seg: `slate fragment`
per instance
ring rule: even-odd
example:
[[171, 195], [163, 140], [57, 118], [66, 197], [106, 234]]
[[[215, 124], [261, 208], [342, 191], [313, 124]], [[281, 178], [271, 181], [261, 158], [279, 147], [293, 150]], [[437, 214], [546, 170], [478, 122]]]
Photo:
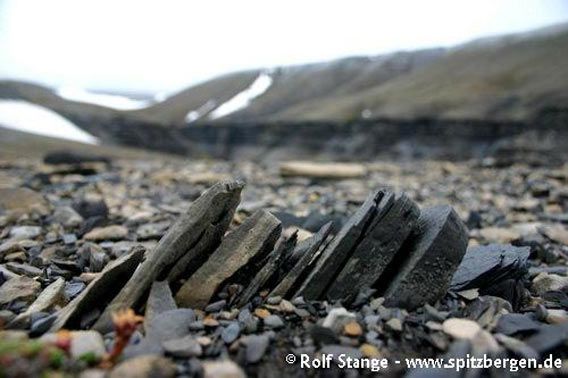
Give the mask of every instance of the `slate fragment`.
[[150, 324], [155, 317], [160, 314], [167, 311], [177, 309], [177, 306], [173, 298], [173, 296], [167, 281], [156, 281], [152, 284], [146, 305], [144, 320], [146, 324]]
[[307, 245], [302, 255], [291, 270], [286, 275], [271, 292], [269, 296], [273, 297], [278, 296], [285, 298], [289, 298], [293, 294], [294, 288], [300, 284], [302, 278], [312, 265], [317, 252], [322, 244], [330, 234], [332, 223], [330, 222], [325, 225], [316, 233], [302, 243]]
[[473, 288], [479, 288], [482, 295], [491, 290], [498, 293], [498, 286], [509, 279], [520, 280], [528, 273], [528, 260], [530, 252], [530, 248], [526, 247], [517, 247], [510, 245], [494, 244], [483, 246], [475, 246], [468, 249], [461, 263], [455, 273], [451, 282], [450, 287], [451, 291], [460, 291]]
[[538, 333], [525, 340], [526, 344], [528, 345], [538, 352], [541, 356], [545, 353], [550, 352], [564, 345], [568, 340], [568, 322], [559, 324], [543, 326]]
[[397, 254], [405, 241], [412, 231], [419, 217], [420, 211], [415, 203], [403, 194], [395, 199], [391, 206], [385, 208], [375, 216], [363, 239], [359, 243], [339, 274], [333, 281], [326, 293], [328, 299], [343, 299], [352, 300], [362, 289], [372, 287], [386, 270], [390, 263], [399, 258]]
[[466, 252], [468, 235], [466, 227], [457, 214], [450, 206], [436, 206], [423, 211], [417, 223], [418, 234], [412, 236], [412, 240], [403, 246], [409, 250], [399, 252], [406, 256], [406, 260], [394, 267], [397, 271], [394, 279], [385, 281], [381, 278], [388, 286], [384, 293], [385, 305], [408, 308], [415, 308], [425, 304], [434, 302], [445, 295], [453, 275]]
[[499, 319], [496, 326], [495, 331], [503, 334], [509, 336], [519, 333], [533, 333], [539, 330], [543, 325], [543, 324], [535, 320], [534, 317], [529, 314], [510, 313], [508, 314], [503, 314]]
[[257, 265], [272, 249], [281, 232], [280, 221], [267, 211], [259, 210], [246, 220], [234, 231], [225, 237], [221, 244], [210, 257], [183, 285], [176, 294], [175, 299], [180, 307], [204, 308], [226, 280], [240, 274], [235, 281], [245, 278], [252, 279], [253, 277], [240, 269], [248, 266], [251, 273], [257, 271]]
[[296, 296], [302, 296], [306, 299], [320, 299], [334, 278], [341, 269], [353, 251], [364, 235], [370, 223], [378, 213], [380, 208], [386, 207], [392, 203], [393, 199], [393, 195], [380, 190], [375, 190], [369, 195], [363, 204], [357, 211], [345, 224], [329, 245], [325, 248], [312, 271], [296, 293]]
[[[211, 236], [211, 229], [217, 229], [216, 224], [228, 225], [239, 201], [243, 184], [238, 181], [220, 182], [213, 186], [192, 203], [186, 212], [178, 218], [154, 249], [148, 253], [146, 259], [106, 309], [93, 328], [105, 333], [112, 329], [110, 315], [118, 309], [136, 307], [153, 282], [158, 279], [163, 279], [167, 277], [170, 271], [182, 257], [185, 264], [188, 260], [183, 254], [190, 254], [197, 257], [203, 251], [192, 248], [197, 245], [213, 248], [218, 241], [207, 238]], [[207, 240], [202, 239], [205, 235]]]
[[[291, 253], [295, 246], [297, 241], [297, 234], [295, 231], [289, 238], [282, 240], [268, 257], [267, 261], [254, 277], [249, 284], [239, 295], [234, 304], [238, 307], [242, 307], [253, 298], [253, 297], [259, 290], [267, 285], [273, 276], [278, 276], [278, 269], [283, 259], [290, 253]], [[280, 281], [277, 277], [276, 281]]]

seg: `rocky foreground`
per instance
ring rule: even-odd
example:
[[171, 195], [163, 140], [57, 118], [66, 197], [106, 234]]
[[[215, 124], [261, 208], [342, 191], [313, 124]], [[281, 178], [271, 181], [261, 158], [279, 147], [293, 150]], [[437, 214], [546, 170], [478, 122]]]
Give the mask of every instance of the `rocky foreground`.
[[[87, 159], [81, 155], [51, 154], [44, 162], [19, 160], [0, 162], [0, 318], [3, 328], [0, 338], [0, 366], [2, 376], [31, 376], [47, 372], [119, 377], [126, 376], [287, 376], [341, 373], [338, 369], [310, 371], [286, 362], [286, 355], [333, 353], [355, 357], [384, 358], [483, 355], [545, 359], [550, 353], [564, 360], [562, 372], [567, 373], [568, 313], [568, 167], [493, 166], [490, 161], [386, 163], [329, 165], [310, 163], [259, 164], [198, 161]], [[405, 366], [392, 364], [380, 373], [395, 376], [428, 374], [427, 370], [406, 371]], [[552, 374], [560, 371], [542, 368], [522, 374]], [[374, 373], [365, 368], [346, 371], [350, 375]], [[460, 376], [464, 373], [444, 370], [444, 374]]]

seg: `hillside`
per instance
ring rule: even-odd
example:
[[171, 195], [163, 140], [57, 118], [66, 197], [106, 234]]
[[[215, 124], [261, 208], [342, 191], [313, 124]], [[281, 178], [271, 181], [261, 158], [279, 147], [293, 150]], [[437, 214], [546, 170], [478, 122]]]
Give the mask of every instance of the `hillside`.
[[[525, 33], [480, 39], [449, 49], [431, 49], [388, 54], [372, 57], [353, 57], [322, 63], [254, 70], [227, 74], [186, 89], [146, 108], [134, 110], [120, 110], [83, 102], [63, 99], [50, 89], [33, 84], [13, 81], [0, 81], [0, 99], [20, 99], [50, 108], [97, 135], [102, 135], [89, 125], [144, 123], [165, 126], [182, 126], [188, 123], [290, 121], [320, 120], [345, 121], [363, 118], [385, 118], [408, 119], [421, 118], [515, 120], [527, 120], [546, 107], [568, 107], [568, 25], [564, 24]], [[268, 81], [261, 91], [250, 91], [262, 77]]]
[[559, 33], [554, 34], [538, 33], [533, 37], [526, 35], [484, 42], [480, 41], [451, 50], [433, 64], [361, 92], [344, 96], [334, 96], [322, 100], [316, 99], [298, 106], [285, 109], [272, 115], [270, 119], [345, 119], [367, 108], [373, 116], [400, 118], [433, 117], [442, 118], [527, 119], [544, 107], [567, 107], [568, 101], [568, 32], [565, 28]]

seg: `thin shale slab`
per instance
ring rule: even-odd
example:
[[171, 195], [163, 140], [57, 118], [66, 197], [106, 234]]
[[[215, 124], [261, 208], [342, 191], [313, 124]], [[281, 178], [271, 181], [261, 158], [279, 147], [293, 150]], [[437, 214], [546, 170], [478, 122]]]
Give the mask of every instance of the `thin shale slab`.
[[324, 293], [364, 235], [369, 225], [381, 208], [389, 206], [393, 199], [392, 195], [380, 190], [376, 190], [369, 195], [363, 204], [358, 210], [347, 222], [336, 236], [322, 253], [314, 268], [300, 287], [294, 296], [302, 296], [306, 299], [319, 299]]
[[386, 305], [411, 309], [438, 300], [446, 293], [453, 275], [467, 250], [468, 234], [466, 227], [457, 214], [450, 206], [437, 206], [423, 210], [418, 223], [416, 233], [408, 244], [403, 247], [409, 251], [402, 251], [407, 257], [396, 267], [397, 273], [390, 282], [385, 282], [388, 286], [384, 293]]
[[186, 281], [176, 294], [175, 298], [179, 307], [204, 308], [226, 280], [232, 277], [243, 268], [250, 264], [254, 265], [269, 253], [272, 249], [281, 232], [281, 225], [279, 220], [268, 212], [263, 210], [259, 210], [245, 220], [241, 226], [225, 237], [222, 243], [202, 266]]
[[57, 313], [57, 318], [49, 331], [54, 332], [62, 328], [76, 328], [83, 315], [97, 307], [104, 304], [104, 299], [109, 297], [115, 291], [117, 286], [126, 281], [139, 265], [144, 255], [144, 248], [135, 248], [133, 251], [108, 264], [100, 275], [91, 282], [84, 291], [75, 298]]
[[[192, 257], [200, 259], [208, 247], [214, 248], [220, 241], [220, 236], [218, 232], [211, 232], [211, 228], [217, 228], [218, 225], [227, 228], [240, 199], [240, 194], [244, 184], [238, 181], [228, 181], [219, 183], [211, 187], [189, 206], [188, 210], [180, 217], [162, 238], [157, 246], [148, 254], [146, 259], [134, 273], [130, 279], [110, 304], [94, 326], [94, 329], [104, 332], [112, 330], [111, 317], [112, 313], [122, 308], [133, 308], [140, 304], [143, 296], [147, 294], [150, 287], [155, 280], [166, 278], [170, 274], [170, 270], [181, 260], [185, 267], [190, 264]], [[191, 257], [183, 256], [191, 253]], [[195, 247], [200, 245], [203, 249]], [[209, 239], [205, 241], [204, 237]]]
[[388, 267], [413, 229], [418, 219], [420, 211], [417, 205], [405, 195], [401, 194], [384, 213], [376, 216], [368, 231], [328, 290], [326, 296], [330, 299], [353, 299], [362, 289], [372, 287]]
[[306, 247], [303, 253], [292, 269], [291, 269], [272, 291], [269, 296], [278, 296], [288, 298], [295, 285], [297, 285], [301, 279], [303, 274], [308, 270], [320, 247], [330, 234], [332, 223], [330, 222], [325, 225], [315, 234], [305, 241]]
[[242, 307], [248, 302], [264, 287], [268, 284], [270, 280], [276, 273], [283, 259], [290, 253], [291, 253], [296, 245], [297, 239], [297, 232], [294, 232], [290, 237], [283, 239], [269, 256], [267, 261], [254, 277], [246, 288], [242, 291], [234, 302], [237, 307]]

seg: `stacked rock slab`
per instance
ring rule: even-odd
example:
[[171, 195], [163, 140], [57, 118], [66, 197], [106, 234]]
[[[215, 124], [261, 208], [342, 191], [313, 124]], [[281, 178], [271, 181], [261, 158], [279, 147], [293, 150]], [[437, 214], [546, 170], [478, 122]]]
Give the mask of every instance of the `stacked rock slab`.
[[[467, 230], [455, 212], [448, 206], [429, 208], [420, 213], [419, 207], [404, 194], [397, 196], [387, 190], [377, 190], [371, 193], [361, 207], [346, 223], [335, 237], [331, 237], [331, 224], [327, 224], [309, 239], [296, 244], [296, 236], [283, 240], [275, 247], [281, 233], [281, 222], [267, 211], [259, 210], [249, 217], [236, 229], [223, 237], [234, 215], [243, 185], [239, 182], [223, 182], [213, 186], [192, 204], [151, 251], [136, 250], [107, 265], [101, 274], [82, 293], [59, 312], [52, 328], [77, 327], [86, 313], [94, 307], [103, 312], [93, 327], [98, 331], [107, 332], [113, 327], [109, 316], [119, 309], [132, 308], [139, 312], [145, 308], [148, 322], [154, 322], [162, 313], [176, 311], [176, 306], [202, 310], [222, 294], [230, 305], [245, 306], [256, 296], [279, 296], [291, 299], [302, 295], [309, 300], [326, 298], [350, 302], [363, 290], [371, 288], [384, 297], [387, 305], [412, 308], [440, 299], [446, 293], [452, 277], [466, 250]], [[97, 303], [99, 297], [105, 297], [111, 304]], [[180, 288], [180, 278], [185, 280]]]
[[[332, 284], [326, 294], [329, 299], [351, 299], [363, 289], [372, 287], [387, 269], [389, 265], [401, 251], [401, 247], [414, 228], [420, 212], [417, 205], [403, 194], [391, 202], [385, 204], [374, 218], [365, 235], [353, 252], [346, 264]], [[384, 198], [393, 197], [389, 195]]]
[[302, 256], [298, 260], [293, 267], [283, 278], [272, 291], [269, 296], [289, 297], [290, 293], [294, 290], [295, 285], [301, 282], [302, 275], [308, 270], [315, 258], [319, 248], [329, 235], [331, 228], [331, 222], [325, 225], [315, 234], [306, 241], [307, 246], [303, 252]]
[[314, 268], [300, 287], [294, 296], [302, 296], [306, 299], [319, 299], [324, 293], [359, 242], [364, 235], [369, 223], [380, 213], [379, 209], [384, 207], [392, 201], [392, 196], [383, 191], [374, 191], [367, 198], [363, 204], [353, 216], [349, 219], [336, 236], [321, 254]]
[[446, 293], [455, 270], [460, 263], [466, 250], [468, 241], [467, 230], [453, 209], [449, 206], [439, 206], [425, 209], [421, 215], [416, 228], [417, 233], [404, 248], [409, 250], [400, 252], [406, 259], [399, 264], [395, 278], [389, 283], [384, 295], [386, 305], [398, 307], [414, 308], [423, 304], [436, 301]]
[[[221, 284], [232, 277], [242, 268], [252, 267], [256, 264], [252, 261], [260, 261], [271, 251], [281, 232], [280, 220], [264, 210], [260, 210], [245, 220], [241, 226], [226, 237], [218, 248], [210, 257], [184, 284], [177, 293], [175, 299], [180, 307], [202, 308], [206, 306], [220, 288]], [[234, 281], [240, 281], [236, 277]]]
[[240, 194], [244, 185], [238, 181], [217, 183], [195, 201], [191, 205], [185, 214], [181, 215], [155, 248], [147, 254], [146, 259], [136, 270], [130, 279], [106, 309], [93, 328], [103, 332], [107, 332], [112, 330], [111, 314], [119, 309], [137, 307], [155, 280], [168, 277], [177, 264], [183, 264], [181, 271], [185, 270], [194, 260], [203, 261], [203, 255], [210, 253], [220, 243], [220, 238], [229, 225], [240, 199]]
[[426, 209], [422, 215], [417, 205], [403, 194], [398, 196], [386, 191], [376, 191], [371, 194], [362, 206], [321, 253], [313, 269], [293, 296], [303, 296], [307, 299], [329, 299], [350, 302], [364, 289], [371, 288], [378, 290], [377, 295], [384, 295], [389, 305], [411, 308], [436, 301], [446, 293], [452, 276], [460, 263], [466, 250], [468, 235], [466, 227], [450, 206], [437, 207]]

